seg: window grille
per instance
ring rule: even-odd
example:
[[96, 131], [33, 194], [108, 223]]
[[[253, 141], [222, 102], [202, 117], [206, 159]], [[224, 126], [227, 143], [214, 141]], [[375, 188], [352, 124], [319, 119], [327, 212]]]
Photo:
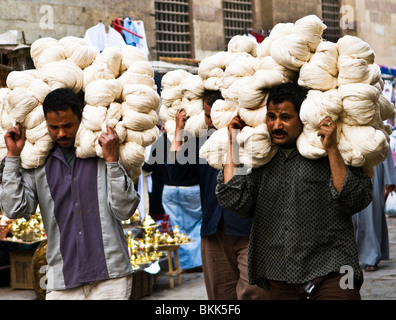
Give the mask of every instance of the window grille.
[[246, 34], [252, 31], [252, 0], [223, 0], [223, 8], [224, 30], [226, 47], [231, 38], [236, 35], [241, 35]]
[[158, 56], [169, 57], [192, 58], [191, 41], [189, 11], [189, 0], [155, 0], [155, 7], [156, 33], [156, 47]]
[[323, 21], [327, 28], [323, 33], [323, 38], [333, 42], [337, 42], [341, 35], [339, 22], [340, 22], [340, 0], [322, 0], [322, 11]]

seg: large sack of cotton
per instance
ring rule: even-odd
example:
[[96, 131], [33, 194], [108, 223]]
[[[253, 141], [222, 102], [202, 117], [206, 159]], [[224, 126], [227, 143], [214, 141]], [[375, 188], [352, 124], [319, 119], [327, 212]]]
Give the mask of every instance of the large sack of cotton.
[[83, 85], [83, 73], [82, 69], [78, 67], [75, 63], [65, 60], [61, 60], [56, 62], [52, 62], [44, 65], [39, 71], [39, 77], [50, 86], [52, 90], [60, 88], [68, 88], [72, 89], [76, 94], [82, 89]]
[[301, 68], [298, 80], [298, 85], [308, 88], [325, 91], [327, 90], [336, 89], [337, 85], [338, 69], [337, 62], [338, 64], [338, 53], [337, 46], [335, 43], [327, 41], [322, 41], [317, 47], [316, 51], [311, 58], [309, 62], [305, 63]]
[[313, 53], [316, 51], [317, 47], [321, 41], [323, 32], [326, 27], [323, 23], [317, 16], [309, 15], [296, 21], [293, 29], [290, 34], [280, 37], [271, 43], [270, 53], [276, 62], [292, 70], [298, 71], [305, 63], [309, 61]]
[[277, 152], [277, 147], [272, 144], [266, 123], [263, 123], [253, 128], [249, 126], [245, 126], [237, 136], [237, 141], [239, 146], [239, 150], [240, 162], [249, 168], [256, 168], [268, 163]]
[[233, 53], [240, 53], [245, 52], [255, 57], [257, 56], [257, 52], [256, 49], [258, 44], [256, 40], [255, 39], [248, 36], [240, 35], [236, 35], [231, 38], [227, 46], [228, 52]]
[[74, 63], [82, 69], [84, 69], [90, 65], [96, 58], [99, 53], [99, 49], [95, 47], [88, 44], [85, 39], [80, 38], [72, 36], [68, 36], [59, 40], [58, 43], [60, 45], [64, 48], [65, 55], [68, 60]]
[[279, 38], [292, 33], [294, 27], [294, 23], [279, 23], [274, 26], [270, 32], [270, 35], [267, 37], [259, 44], [258, 45], [256, 49], [257, 53], [257, 57], [261, 59], [262, 58], [268, 56], [270, 56], [270, 49], [273, 41]]
[[42, 67], [46, 64], [59, 61], [66, 59], [66, 55], [64, 47], [57, 42], [59, 41], [51, 37], [45, 37], [37, 40], [32, 43], [30, 50], [32, 60], [36, 69], [40, 69]]
[[119, 72], [121, 75], [125, 72], [135, 63], [139, 61], [147, 61], [147, 57], [143, 51], [136, 47], [129, 45], [125, 47], [125, 48], [122, 52], [121, 63]]
[[228, 130], [226, 126], [213, 132], [206, 142], [202, 146], [199, 151], [199, 156], [207, 161], [209, 165], [216, 169], [221, 169], [226, 162], [227, 153], [228, 135]]

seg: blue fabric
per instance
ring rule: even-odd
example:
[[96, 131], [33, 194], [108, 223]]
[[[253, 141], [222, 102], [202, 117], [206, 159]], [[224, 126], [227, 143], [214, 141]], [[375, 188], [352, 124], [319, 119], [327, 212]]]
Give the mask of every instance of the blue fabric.
[[[124, 30], [122, 30], [122, 34], [124, 35], [125, 41], [128, 45], [131, 45], [136, 47], [139, 43], [140, 38], [136, 36], [131, 33]], [[125, 18], [124, 20], [123, 27], [137, 34], [138, 33], [136, 28], [133, 23], [133, 21], [129, 18]]]
[[189, 187], [171, 186], [165, 185], [163, 190], [162, 199], [162, 203], [165, 213], [169, 215], [173, 230], [177, 225], [181, 233], [184, 232], [194, 241], [192, 243], [180, 245], [178, 250], [179, 254], [180, 267], [183, 269], [188, 269], [200, 266], [202, 265], [201, 252], [201, 239], [200, 235], [202, 220], [202, 215], [200, 193], [200, 188], [198, 185]]

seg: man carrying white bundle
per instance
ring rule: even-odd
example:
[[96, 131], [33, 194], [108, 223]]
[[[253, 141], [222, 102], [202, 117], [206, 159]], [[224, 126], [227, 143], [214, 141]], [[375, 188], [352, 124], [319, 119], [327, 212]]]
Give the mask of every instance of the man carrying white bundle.
[[103, 151], [103, 159], [97, 157], [84, 159], [76, 158], [75, 153], [74, 142], [82, 117], [82, 109], [79, 99], [71, 89], [58, 89], [49, 93], [42, 104], [49, 134], [56, 143], [43, 166], [24, 171], [20, 166], [20, 156], [25, 140], [25, 130], [14, 126], [5, 133], [5, 140], [8, 151], [1, 167], [0, 176], [1, 207], [6, 216], [13, 219], [27, 216], [36, 212], [39, 204], [48, 240], [46, 255], [48, 265], [47, 274], [47, 299], [128, 299], [131, 293], [132, 283], [132, 270], [128, 253], [127, 243], [121, 227], [121, 220], [129, 219], [135, 211], [140, 200], [131, 179], [119, 162], [119, 140], [115, 131], [111, 128], [100, 136], [99, 141]]
[[271, 290], [271, 299], [360, 299], [359, 289], [364, 279], [359, 264], [352, 220], [352, 215], [366, 207], [372, 199], [372, 184], [370, 178], [359, 168], [346, 166], [338, 149], [336, 124], [328, 116], [320, 121], [318, 135], [328, 155], [317, 160], [311, 160], [303, 157], [296, 147], [296, 140], [304, 128], [299, 116], [300, 107], [306, 96], [306, 91], [292, 82], [272, 88], [268, 99], [266, 123], [273, 142], [280, 148], [269, 163], [244, 175], [237, 174], [237, 150], [234, 143], [237, 133], [244, 125], [237, 115], [228, 125], [229, 136], [228, 155], [228, 160], [223, 169], [219, 174], [216, 194], [220, 204], [239, 213], [243, 217], [253, 217], [252, 231], [249, 249], [249, 283]]
[[214, 127], [211, 118], [211, 109], [214, 102], [218, 99], [223, 99], [220, 91], [205, 90], [203, 97], [205, 119], [208, 129], [207, 134], [202, 136], [195, 141], [194, 148], [188, 148], [192, 139], [184, 143], [183, 131], [187, 117], [185, 109], [180, 109], [176, 116], [176, 132], [170, 150], [170, 159], [175, 163], [168, 165], [169, 175], [176, 181], [189, 178], [198, 180], [200, 189], [202, 209], [201, 243], [202, 265], [206, 289], [209, 300], [265, 300], [269, 299], [268, 291], [248, 283], [247, 255], [251, 225], [251, 219], [241, 219], [235, 212], [222, 208], [216, 199], [215, 192], [218, 170], [212, 167], [203, 159], [199, 157], [199, 149], [213, 131]]

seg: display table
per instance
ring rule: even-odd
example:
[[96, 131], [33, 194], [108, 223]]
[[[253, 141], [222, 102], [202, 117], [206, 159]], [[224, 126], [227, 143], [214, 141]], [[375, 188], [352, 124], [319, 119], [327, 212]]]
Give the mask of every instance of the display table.
[[[160, 245], [158, 248], [159, 251], [165, 251], [167, 252], [168, 264], [168, 271], [161, 271], [160, 270], [159, 275], [164, 275], [169, 276], [170, 288], [174, 288], [174, 278], [176, 275], [178, 280], [178, 284], [182, 284], [182, 279], [181, 274], [182, 270], [180, 267], [178, 251], [180, 245], [176, 244], [171, 244], [173, 245]], [[173, 258], [175, 262], [175, 266], [174, 268], [173, 262]]]

